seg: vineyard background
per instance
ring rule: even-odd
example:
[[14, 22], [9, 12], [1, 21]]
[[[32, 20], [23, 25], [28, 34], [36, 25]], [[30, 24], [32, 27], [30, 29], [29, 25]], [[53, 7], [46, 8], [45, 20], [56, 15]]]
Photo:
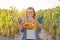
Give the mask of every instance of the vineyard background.
[[[20, 33], [20, 31], [19, 33], [20, 27], [18, 19], [22, 18], [26, 18], [26, 9], [24, 7], [20, 12], [17, 8], [16, 10], [16, 7], [11, 7], [8, 9], [1, 9], [0, 7], [0, 35], [2, 36], [6, 36], [10, 37], [15, 35], [16, 34]], [[40, 10], [36, 11], [36, 18], [38, 18], [43, 17], [43, 21], [42, 26], [43, 24], [43, 29], [46, 31], [54, 37], [56, 36], [59, 40], [60, 38], [60, 6], [58, 6], [55, 8], [43, 10]]]

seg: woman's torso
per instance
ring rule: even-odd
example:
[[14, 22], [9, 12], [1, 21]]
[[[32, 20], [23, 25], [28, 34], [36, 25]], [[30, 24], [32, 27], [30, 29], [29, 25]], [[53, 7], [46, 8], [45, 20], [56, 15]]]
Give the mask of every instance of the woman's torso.
[[[35, 39], [36, 37], [36, 30], [32, 29], [29, 30], [25, 29], [27, 37], [26, 35], [26, 39]], [[26, 21], [31, 19], [26, 18], [21, 21], [27, 20]], [[37, 18], [33, 18], [33, 20], [37, 20]]]

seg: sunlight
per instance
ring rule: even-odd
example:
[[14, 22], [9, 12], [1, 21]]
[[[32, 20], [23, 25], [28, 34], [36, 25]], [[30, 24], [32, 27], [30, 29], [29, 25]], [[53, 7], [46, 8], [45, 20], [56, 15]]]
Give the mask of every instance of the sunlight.
[[60, 4], [59, 0], [28, 0], [30, 1], [26, 0], [0, 0], [0, 8], [3, 8], [1, 9], [5, 8], [6, 9], [10, 7], [10, 6], [14, 6], [19, 10], [23, 9], [21, 8], [26, 8], [30, 6], [34, 7], [36, 9], [34, 10], [44, 9], [42, 10], [49, 8], [53, 8], [57, 6], [60, 6]]

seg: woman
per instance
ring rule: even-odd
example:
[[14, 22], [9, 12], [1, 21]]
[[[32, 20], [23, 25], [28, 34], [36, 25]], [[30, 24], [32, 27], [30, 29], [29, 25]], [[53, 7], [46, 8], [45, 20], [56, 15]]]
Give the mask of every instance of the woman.
[[[27, 30], [22, 28], [23, 30], [23, 34], [24, 32], [22, 39], [23, 40], [36, 40], [40, 40], [39, 33], [39, 31], [40, 31], [42, 31], [38, 29], [40, 29], [40, 27], [35, 29], [38, 31], [30, 30]], [[34, 17], [37, 15], [36, 14], [34, 8], [33, 7], [29, 7], [28, 9], [27, 7], [26, 14], [27, 18], [23, 19], [22, 21], [31, 19], [36, 20], [38, 19]], [[31, 39], [28, 39], [27, 35], [27, 31], [28, 33], [29, 31], [32, 32], [32, 35], [34, 31], [36, 36], [37, 37], [33, 37], [33, 39], [31, 37], [35, 35], [33, 35], [29, 38]], [[22, 23], [19, 24], [22, 26]], [[29, 33], [28, 36], [31, 36], [29, 34], [31, 33]], [[35, 38], [36, 39], [34, 39], [34, 38]]]

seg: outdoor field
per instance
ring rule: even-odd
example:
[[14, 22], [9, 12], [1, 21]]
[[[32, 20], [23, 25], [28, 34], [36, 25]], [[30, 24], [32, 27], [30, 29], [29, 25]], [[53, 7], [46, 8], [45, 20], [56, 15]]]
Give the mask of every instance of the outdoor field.
[[[27, 4], [29, 4], [28, 6], [21, 3], [21, 5], [19, 6], [19, 4], [20, 2], [17, 1], [11, 1], [10, 7], [8, 3], [7, 0], [6, 1], [5, 3], [8, 5], [8, 6], [5, 6], [5, 7], [1, 5], [4, 5], [3, 1], [1, 0], [1, 4], [0, 4], [0, 40], [22, 40], [22, 37], [24, 33], [21, 32], [21, 26], [20, 23], [21, 22], [20, 19], [24, 19], [24, 18], [27, 18], [27, 16], [26, 16], [26, 9], [27, 9], [27, 7], [32, 6], [33, 8], [35, 8], [36, 14], [35, 18], [38, 18], [38, 21], [42, 23], [42, 26], [41, 26], [42, 28], [41, 31], [39, 32], [39, 36], [40, 36], [41, 40], [60, 40], [60, 4], [59, 3], [57, 4], [57, 2], [55, 1], [54, 2], [56, 2], [56, 5], [55, 4], [53, 4], [53, 2], [50, 3], [51, 2], [46, 0], [45, 3], [48, 2], [48, 4], [46, 4], [46, 6], [44, 5], [44, 7], [42, 6], [44, 3], [43, 3], [44, 1], [41, 1], [40, 4], [39, 4], [39, 1], [36, 0], [36, 1], [28, 1], [27, 0], [23, 2], [26, 3], [26, 1], [27, 1]], [[36, 2], [36, 3], [38, 3], [36, 4], [36, 8], [34, 3]], [[55, 5], [54, 7], [51, 6], [52, 4]], [[37, 4], [39, 4], [40, 6], [37, 5]], [[16, 2], [16, 5], [15, 5], [15, 2]], [[23, 1], [21, 1], [22, 3]], [[30, 2], [32, 2], [32, 4]], [[41, 5], [41, 3], [43, 4]], [[50, 5], [48, 6], [48, 4]], [[20, 6], [22, 7], [20, 8]], [[51, 8], [49, 6], [51, 6]], [[8, 6], [9, 6], [9, 9]], [[4, 8], [7, 7], [7, 8]], [[11, 5], [13, 5], [11, 6]], [[56, 5], [58, 5], [56, 6]], [[9, 2], [10, 2], [10, 1]], [[37, 1], [37, 2], [36, 1]], [[59, 2], [60, 2], [60, 1]], [[6, 2], [7, 2], [7, 3]], [[30, 4], [29, 3], [30, 3]], [[50, 3], [50, 4], [49, 3]], [[17, 5], [18, 4], [18, 5]], [[23, 6], [22, 5], [23, 5]], [[38, 7], [37, 6], [38, 6]], [[26, 8], [25, 7], [26, 7]], [[40, 8], [41, 7], [41, 8]], [[20, 9], [19, 8], [20, 8]]]

